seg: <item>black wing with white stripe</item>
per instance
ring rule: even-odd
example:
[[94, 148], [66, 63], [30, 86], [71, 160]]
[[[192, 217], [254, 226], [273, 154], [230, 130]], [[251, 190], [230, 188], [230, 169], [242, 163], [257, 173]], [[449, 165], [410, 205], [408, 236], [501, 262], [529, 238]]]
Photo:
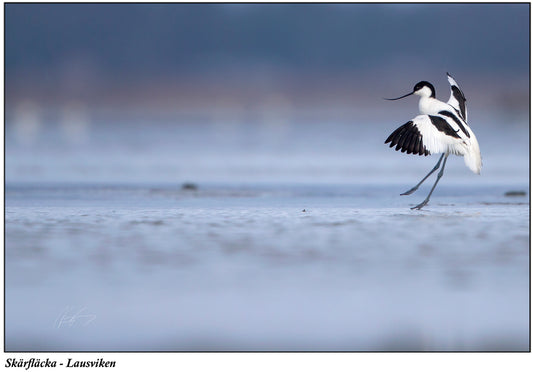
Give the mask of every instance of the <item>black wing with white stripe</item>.
[[396, 146], [395, 150], [400, 150], [409, 154], [427, 155], [431, 154], [442, 153], [463, 154], [465, 147], [470, 142], [468, 137], [462, 131], [455, 121], [449, 117], [444, 115], [419, 115], [397, 129], [389, 136], [385, 142], [386, 144], [390, 142], [390, 147]]
[[417, 127], [412, 120], [397, 129], [389, 136], [385, 142], [385, 144], [390, 143], [390, 147], [396, 146], [395, 151], [401, 150], [401, 152], [405, 152], [408, 154], [415, 154], [427, 156], [431, 153], [426, 149], [423, 143], [423, 139], [421, 134]]

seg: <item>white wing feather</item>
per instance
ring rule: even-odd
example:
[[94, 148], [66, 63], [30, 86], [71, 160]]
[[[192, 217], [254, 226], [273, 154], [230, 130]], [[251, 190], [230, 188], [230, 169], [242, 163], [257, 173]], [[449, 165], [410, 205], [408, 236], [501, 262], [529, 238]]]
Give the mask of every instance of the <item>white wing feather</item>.
[[451, 120], [447, 120], [448, 124], [455, 130], [459, 138], [453, 137], [437, 129], [428, 115], [420, 115], [411, 120], [422, 136], [423, 145], [431, 154], [440, 153], [445, 153], [463, 156], [465, 163], [474, 173], [479, 174], [482, 166], [482, 161], [478, 141], [474, 134], [467, 125], [465, 128], [470, 133], [470, 138], [466, 137], [462, 131], [457, 131], [456, 124]]
[[455, 80], [447, 72], [447, 76], [450, 86], [450, 97], [447, 103], [455, 109], [460, 115], [465, 122], [467, 122], [467, 112], [466, 99], [462, 91], [459, 87]]
[[447, 153], [459, 155], [464, 155], [464, 146], [465, 144], [462, 138], [457, 138], [447, 135], [436, 128], [431, 121], [428, 115], [419, 115], [412, 119], [414, 125], [416, 126], [423, 138], [423, 143], [427, 150], [429, 150], [431, 154], [442, 153]]

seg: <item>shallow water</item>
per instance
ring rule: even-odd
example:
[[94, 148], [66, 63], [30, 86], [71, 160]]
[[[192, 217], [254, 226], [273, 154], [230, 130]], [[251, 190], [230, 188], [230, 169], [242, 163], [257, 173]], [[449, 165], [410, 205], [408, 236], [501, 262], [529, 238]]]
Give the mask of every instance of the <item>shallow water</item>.
[[[339, 122], [292, 123], [273, 120], [248, 125], [244, 123], [110, 121], [73, 123], [8, 121], [6, 128], [5, 273], [5, 350], [529, 350], [529, 148], [527, 118], [499, 126], [494, 115], [474, 128], [481, 146], [484, 164], [481, 177], [471, 174], [460, 158], [452, 157], [429, 205], [420, 212], [408, 209], [424, 199], [434, 178], [412, 196], [399, 196], [431, 169], [438, 158], [414, 157], [392, 151], [382, 143], [395, 124], [367, 121], [368, 125]], [[526, 196], [505, 197], [507, 191], [526, 191]]]
[[228, 185], [201, 185], [195, 191], [167, 185], [17, 185], [6, 186], [6, 350], [508, 350], [527, 350], [529, 346], [529, 205], [527, 197], [504, 197], [506, 189], [498, 186], [480, 188], [445, 186], [424, 211], [409, 210], [424, 194], [401, 198], [396, 187], [349, 185], [234, 186]]

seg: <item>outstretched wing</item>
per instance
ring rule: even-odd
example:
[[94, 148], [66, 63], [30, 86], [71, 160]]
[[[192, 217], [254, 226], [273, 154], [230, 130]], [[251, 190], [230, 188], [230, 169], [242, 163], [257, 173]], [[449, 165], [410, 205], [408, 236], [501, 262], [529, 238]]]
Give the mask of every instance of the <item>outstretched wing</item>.
[[419, 115], [394, 131], [386, 140], [385, 144], [390, 143], [389, 147], [396, 146], [395, 151], [400, 150], [409, 154], [427, 155], [435, 153], [452, 153], [457, 154], [462, 153], [462, 147], [468, 140], [464, 134], [456, 124], [450, 118], [440, 115]]
[[407, 152], [407, 154], [417, 154], [426, 156], [430, 154], [429, 150], [423, 145], [423, 138], [417, 126], [413, 121], [415, 118], [397, 129], [386, 139], [385, 144], [390, 143], [390, 147], [396, 146], [395, 151], [401, 150], [401, 152]]
[[456, 82], [448, 72], [447, 77], [451, 87], [450, 97], [447, 103], [453, 107], [459, 114], [464, 121], [467, 122], [467, 114], [466, 99], [463, 93]]

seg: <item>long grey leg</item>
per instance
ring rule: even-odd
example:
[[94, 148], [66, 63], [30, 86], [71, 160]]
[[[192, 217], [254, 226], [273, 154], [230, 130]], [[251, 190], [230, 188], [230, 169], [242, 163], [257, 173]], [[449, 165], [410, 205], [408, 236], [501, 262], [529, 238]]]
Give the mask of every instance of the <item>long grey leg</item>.
[[448, 155], [445, 156], [442, 167], [437, 176], [437, 178], [430, 192], [426, 198], [423, 202], [416, 206], [411, 208], [412, 209], [417, 209], [419, 210], [427, 204], [436, 186], [443, 174]]
[[418, 189], [421, 184], [434, 172], [439, 168], [442, 160], [444, 156], [444, 152], [439, 159], [437, 163], [433, 169], [415, 186], [409, 190], [401, 194], [402, 195], [409, 195], [411, 194]]

